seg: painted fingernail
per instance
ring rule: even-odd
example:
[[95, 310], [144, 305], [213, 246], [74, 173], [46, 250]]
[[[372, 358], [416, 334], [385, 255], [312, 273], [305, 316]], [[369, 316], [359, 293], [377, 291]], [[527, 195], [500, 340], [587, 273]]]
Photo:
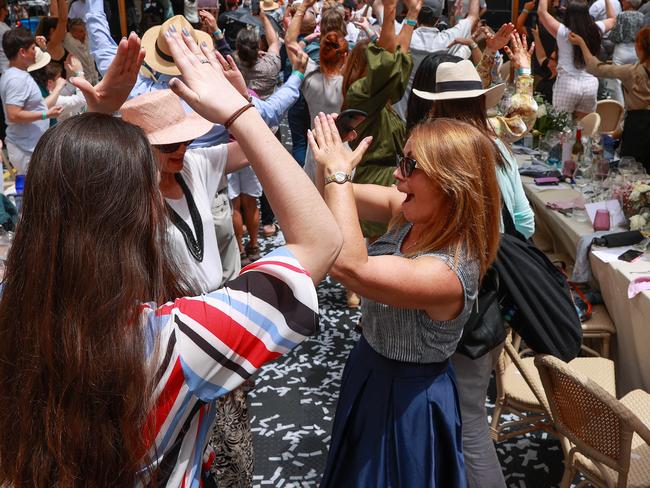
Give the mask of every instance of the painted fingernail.
[[170, 38], [171, 36], [170, 30], [168, 29], [169, 30], [165, 31], [163, 35], [167, 38]]
[[172, 24], [169, 29], [169, 31], [174, 32], [176, 32], [176, 28], [175, 25]]
[[203, 47], [208, 47], [207, 42], [203, 41], [201, 43], [202, 48]]
[[185, 36], [189, 37], [190, 34], [189, 33], [188, 29], [185, 27], [183, 27], [182, 32]]

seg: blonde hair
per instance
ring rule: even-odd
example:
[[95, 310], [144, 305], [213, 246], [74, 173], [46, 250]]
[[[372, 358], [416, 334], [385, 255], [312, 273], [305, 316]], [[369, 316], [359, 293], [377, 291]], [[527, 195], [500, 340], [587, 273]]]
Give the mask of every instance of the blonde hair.
[[[497, 149], [493, 141], [478, 129], [467, 123], [447, 118], [436, 118], [422, 123], [413, 128], [410, 137], [412, 154], [419, 166], [442, 191], [448, 211], [437, 216], [416, 247], [408, 251], [409, 256], [431, 251], [454, 248], [456, 263], [462, 248], [471, 257], [479, 260], [481, 278], [496, 257], [500, 235], [501, 200], [496, 174]], [[407, 223], [401, 214], [390, 223], [391, 231]]]

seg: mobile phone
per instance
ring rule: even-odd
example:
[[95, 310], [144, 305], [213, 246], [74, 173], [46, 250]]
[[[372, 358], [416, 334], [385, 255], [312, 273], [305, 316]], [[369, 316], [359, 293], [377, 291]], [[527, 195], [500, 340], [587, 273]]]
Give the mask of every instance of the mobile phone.
[[618, 256], [618, 259], [627, 262], [633, 262], [639, 258], [643, 253], [642, 251], [634, 250], [635, 249], [630, 249]]
[[536, 185], [541, 186], [545, 186], [558, 185], [560, 181], [557, 177], [538, 177], [533, 180]]
[[340, 113], [335, 122], [337, 128], [340, 136], [343, 139], [367, 118], [367, 113], [361, 110], [355, 109], [347, 109]]

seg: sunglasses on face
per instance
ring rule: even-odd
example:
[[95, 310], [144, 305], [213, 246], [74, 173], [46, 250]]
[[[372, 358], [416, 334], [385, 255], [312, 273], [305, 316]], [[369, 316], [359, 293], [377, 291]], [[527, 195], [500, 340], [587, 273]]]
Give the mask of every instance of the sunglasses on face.
[[165, 144], [159, 145], [154, 145], [160, 152], [165, 153], [171, 153], [175, 152], [182, 146], [187, 146], [191, 145], [194, 140], [185, 141], [176, 143]]
[[406, 178], [410, 177], [413, 172], [418, 166], [418, 162], [414, 159], [407, 156], [397, 156], [397, 165], [403, 177]]

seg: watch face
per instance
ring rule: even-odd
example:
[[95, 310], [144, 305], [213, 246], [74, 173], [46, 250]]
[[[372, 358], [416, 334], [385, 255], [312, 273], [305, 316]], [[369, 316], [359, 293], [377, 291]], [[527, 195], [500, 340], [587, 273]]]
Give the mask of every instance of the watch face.
[[347, 177], [347, 175], [343, 172], [337, 172], [334, 174], [335, 180], [338, 183], [342, 183], [346, 181]]

